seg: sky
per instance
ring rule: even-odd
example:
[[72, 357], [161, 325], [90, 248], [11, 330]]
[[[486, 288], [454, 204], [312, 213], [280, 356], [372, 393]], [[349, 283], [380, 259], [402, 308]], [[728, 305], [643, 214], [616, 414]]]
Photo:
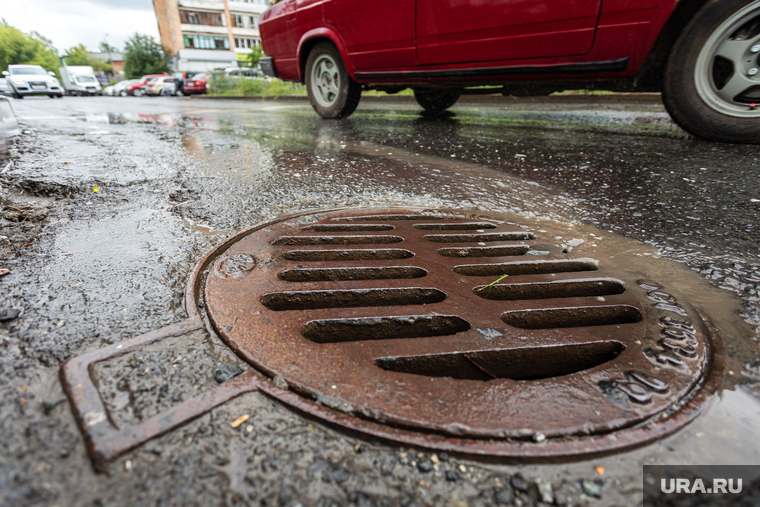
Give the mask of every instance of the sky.
[[127, 38], [137, 32], [144, 35], [150, 35], [159, 40], [157, 24], [153, 8], [152, 0], [31, 0], [13, 1], [4, 1], [0, 14], [10, 25], [26, 33], [35, 31], [52, 40], [59, 53], [64, 53], [66, 49], [79, 44], [83, 44], [92, 51], [96, 51], [100, 43], [107, 39], [109, 44], [121, 50]]

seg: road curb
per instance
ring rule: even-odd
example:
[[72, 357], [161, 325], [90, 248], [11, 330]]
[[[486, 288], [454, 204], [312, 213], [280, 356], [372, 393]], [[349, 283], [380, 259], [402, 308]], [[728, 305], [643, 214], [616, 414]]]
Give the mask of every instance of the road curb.
[[[462, 104], [478, 104], [482, 103], [499, 104], [518, 104], [522, 103], [533, 104], [616, 104], [621, 103], [662, 104], [661, 93], [611, 93], [602, 95], [580, 94], [573, 94], [525, 97], [493, 95], [475, 95], [463, 96], [457, 103]], [[304, 95], [263, 96], [259, 95], [224, 95], [220, 96], [202, 95], [191, 95], [192, 99], [248, 101], [308, 101], [308, 97]], [[414, 97], [406, 95], [386, 95], [382, 96], [371, 95], [362, 97], [361, 102], [396, 103], [415, 103]]]

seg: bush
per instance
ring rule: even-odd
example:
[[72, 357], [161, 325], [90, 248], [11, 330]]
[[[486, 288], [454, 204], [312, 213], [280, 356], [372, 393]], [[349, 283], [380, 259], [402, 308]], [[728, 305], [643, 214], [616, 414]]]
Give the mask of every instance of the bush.
[[221, 74], [214, 74], [209, 77], [207, 84], [208, 93], [211, 95], [258, 95], [269, 96], [292, 95], [306, 95], [305, 87], [299, 83], [288, 82], [277, 79], [269, 79], [253, 77], [232, 77]]

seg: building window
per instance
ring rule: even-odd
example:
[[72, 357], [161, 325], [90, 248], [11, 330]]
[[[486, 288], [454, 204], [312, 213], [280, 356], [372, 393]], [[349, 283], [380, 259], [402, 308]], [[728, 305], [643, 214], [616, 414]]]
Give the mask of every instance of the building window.
[[256, 16], [250, 16], [249, 19], [249, 27], [253, 28], [257, 30], [259, 29], [258, 22], [258, 17]]
[[260, 40], [256, 38], [236, 37], [235, 40], [235, 47], [243, 49], [252, 49], [260, 45]]
[[180, 10], [181, 23], [186, 24], [216, 26], [226, 26], [224, 22], [224, 16], [220, 13], [215, 13], [195, 11], [190, 11]]
[[194, 35], [184, 35], [185, 48], [202, 49], [229, 49], [229, 42], [227, 38], [228, 37]]
[[235, 27], [244, 27], [243, 19], [243, 15], [233, 14], [231, 16], [232, 26]]

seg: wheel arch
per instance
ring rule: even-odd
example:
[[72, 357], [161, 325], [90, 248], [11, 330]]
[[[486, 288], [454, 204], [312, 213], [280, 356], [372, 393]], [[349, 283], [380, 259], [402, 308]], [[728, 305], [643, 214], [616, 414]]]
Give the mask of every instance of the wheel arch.
[[301, 83], [305, 83], [305, 68], [307, 59], [312, 48], [321, 42], [330, 42], [335, 45], [339, 52], [349, 75], [356, 82], [354, 71], [344, 44], [338, 34], [332, 29], [325, 27], [321, 27], [307, 32], [302, 36], [299, 42], [297, 53], [298, 65], [298, 78]]
[[679, 0], [675, 8], [660, 32], [635, 81], [635, 88], [639, 91], [652, 91], [657, 92], [661, 91], [663, 83], [663, 74], [670, 52], [684, 29], [699, 10], [711, 0]]

